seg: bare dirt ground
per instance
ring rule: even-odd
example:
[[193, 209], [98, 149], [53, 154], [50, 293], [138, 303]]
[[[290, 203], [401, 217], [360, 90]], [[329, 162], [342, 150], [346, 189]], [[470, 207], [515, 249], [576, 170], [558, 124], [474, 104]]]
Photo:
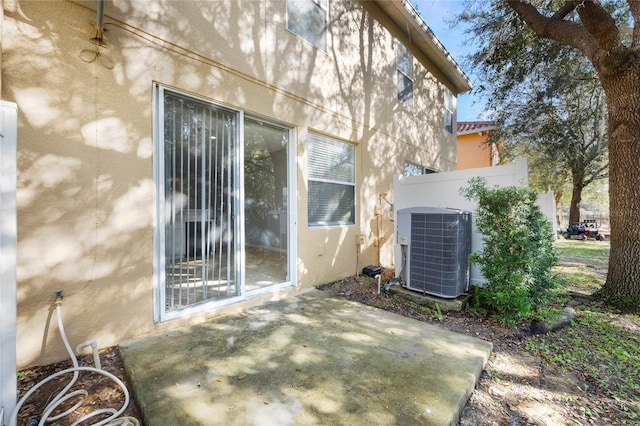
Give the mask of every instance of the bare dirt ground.
[[[377, 284], [373, 279], [365, 277], [351, 277], [318, 287], [320, 289], [350, 300], [384, 309], [422, 321], [432, 322], [446, 328], [493, 342], [493, 353], [481, 377], [478, 387], [472, 395], [459, 421], [461, 426], [494, 425], [640, 425], [640, 420], [632, 420], [620, 413], [627, 408], [611, 390], [594, 383], [593, 376], [584, 371], [564, 368], [547, 361], [530, 346], [531, 333], [527, 325], [511, 328], [502, 327], [489, 317], [471, 311], [440, 313], [393, 294], [377, 294]], [[86, 376], [78, 384], [89, 392], [90, 397], [81, 410], [88, 410], [97, 407], [121, 407], [122, 395], [120, 391], [100, 378]], [[24, 425], [30, 419], [39, 417], [50, 396], [65, 386], [69, 379], [61, 377], [22, 410], [19, 424]], [[30, 369], [20, 372], [19, 388], [22, 395], [42, 378], [70, 366], [68, 362]], [[124, 370], [117, 347], [101, 351], [102, 367], [124, 379]], [[637, 336], [640, 326], [638, 318], [608, 313], [610, 321], [622, 323]], [[577, 303], [596, 304], [589, 299], [589, 291], [581, 288]], [[139, 412], [132, 401], [125, 414], [141, 419]], [[81, 363], [91, 366], [91, 358], [80, 358]], [[65, 418], [56, 422], [61, 426], [70, 424]], [[386, 280], [392, 278], [392, 272], [384, 271]], [[606, 268], [600, 269], [599, 274], [606, 275]]]

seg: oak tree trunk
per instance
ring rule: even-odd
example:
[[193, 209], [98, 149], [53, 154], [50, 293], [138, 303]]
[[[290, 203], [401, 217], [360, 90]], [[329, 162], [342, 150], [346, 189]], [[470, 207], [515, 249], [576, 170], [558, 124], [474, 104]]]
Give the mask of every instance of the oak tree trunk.
[[[617, 304], [623, 304], [636, 309], [640, 308], [640, 204], [640, 53], [640, 7], [638, 2], [628, 1], [627, 5], [634, 18], [631, 47], [625, 46], [620, 37], [620, 31], [613, 16], [599, 2], [567, 1], [550, 16], [541, 14], [531, 2], [518, 0], [506, 0], [512, 9], [523, 18], [526, 24], [540, 36], [581, 50], [595, 67], [606, 96], [608, 110], [610, 222], [611, 228], [609, 269], [606, 282], [598, 294]], [[577, 12], [580, 22], [573, 22], [564, 18], [573, 11]]]
[[627, 67], [616, 75], [611, 75], [601, 79], [607, 97], [609, 114], [608, 120], [609, 128], [609, 188], [611, 233], [609, 269], [606, 281], [599, 294], [616, 303], [636, 308], [640, 306], [640, 132], [640, 61], [636, 60], [633, 67]]
[[574, 176], [573, 182], [572, 195], [570, 203], [569, 216], [569, 224], [573, 223], [580, 222], [580, 209], [581, 197], [583, 186], [583, 181], [576, 181], [576, 178]]

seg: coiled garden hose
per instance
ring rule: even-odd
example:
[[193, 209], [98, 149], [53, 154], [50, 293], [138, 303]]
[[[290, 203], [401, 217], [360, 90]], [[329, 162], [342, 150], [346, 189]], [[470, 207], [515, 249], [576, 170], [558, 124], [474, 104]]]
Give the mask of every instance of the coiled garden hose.
[[[108, 408], [98, 409], [86, 414], [74, 422], [71, 426], [75, 426], [97, 416], [108, 414], [110, 416], [90, 425], [95, 426], [140, 426], [139, 420], [132, 417], [119, 417], [126, 409], [130, 400], [130, 396], [125, 384], [116, 376], [100, 368], [79, 366], [77, 359], [72, 350], [64, 330], [61, 314], [62, 295], [57, 293], [55, 303], [59, 331], [66, 349], [72, 361], [73, 367], [53, 374], [39, 382], [20, 399], [13, 411], [9, 421], [9, 426], [17, 426], [17, 418], [20, 409], [28, 398], [46, 383], [60, 376], [73, 373], [71, 381], [58, 393], [44, 409], [37, 426], [42, 426], [46, 423], [53, 422], [70, 414], [82, 405], [89, 392], [85, 390], [78, 390], [68, 393], [78, 379], [79, 373], [83, 371], [96, 373], [108, 377], [120, 387], [124, 395], [124, 403], [120, 409]], [[53, 415], [52, 414], [63, 402], [78, 396], [78, 402], [64, 412]]]

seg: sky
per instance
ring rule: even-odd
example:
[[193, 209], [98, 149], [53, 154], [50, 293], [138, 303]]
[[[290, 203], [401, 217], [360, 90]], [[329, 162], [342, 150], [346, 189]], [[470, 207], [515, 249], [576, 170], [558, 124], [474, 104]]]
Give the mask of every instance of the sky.
[[[464, 8], [463, 0], [411, 0], [427, 24], [469, 77], [474, 85], [478, 86], [478, 80], [464, 64], [464, 56], [474, 51], [472, 46], [464, 46], [466, 37], [463, 26], [459, 24], [451, 29], [449, 22], [459, 14]], [[472, 96], [468, 92], [458, 97], [457, 121], [474, 121], [487, 119], [484, 105], [477, 96]]]

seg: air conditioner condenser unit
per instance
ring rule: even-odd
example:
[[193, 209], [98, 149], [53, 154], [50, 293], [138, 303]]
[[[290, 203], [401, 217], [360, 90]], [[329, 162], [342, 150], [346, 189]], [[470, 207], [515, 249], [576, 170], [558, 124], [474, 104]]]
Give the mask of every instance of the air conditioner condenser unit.
[[416, 207], [397, 210], [397, 243], [401, 259], [396, 259], [397, 274], [408, 289], [444, 298], [456, 298], [468, 289], [470, 270], [469, 256], [471, 251], [471, 213], [458, 210], [429, 207]]

